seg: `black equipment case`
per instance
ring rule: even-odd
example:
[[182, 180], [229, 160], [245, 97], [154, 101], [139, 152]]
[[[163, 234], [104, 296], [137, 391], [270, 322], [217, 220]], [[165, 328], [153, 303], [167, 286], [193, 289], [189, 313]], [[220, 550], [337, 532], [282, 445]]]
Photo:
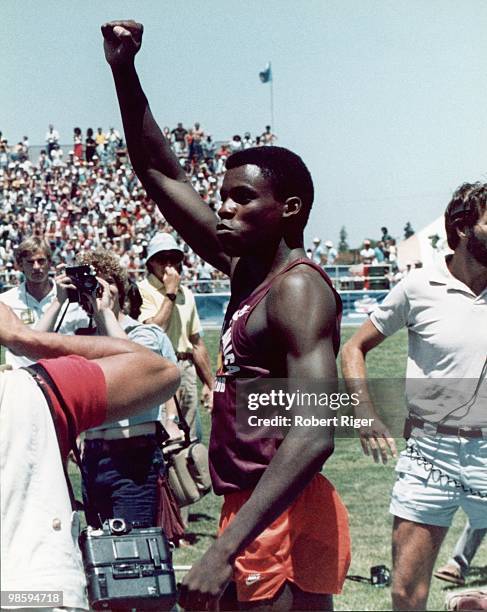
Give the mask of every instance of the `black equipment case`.
[[102, 529], [94, 529], [90, 527], [84, 529], [79, 538], [79, 542], [84, 564], [90, 604], [94, 610], [134, 608], [165, 610], [171, 610], [176, 603], [177, 592], [171, 552], [169, 545], [162, 529], [158, 527], [143, 528], [133, 527], [122, 519], [115, 518], [105, 522]]

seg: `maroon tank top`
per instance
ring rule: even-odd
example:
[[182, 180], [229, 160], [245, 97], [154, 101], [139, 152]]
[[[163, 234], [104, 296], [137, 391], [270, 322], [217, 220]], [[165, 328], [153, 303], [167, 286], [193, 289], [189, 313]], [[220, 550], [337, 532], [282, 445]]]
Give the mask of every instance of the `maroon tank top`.
[[298, 265], [307, 265], [315, 269], [332, 289], [336, 300], [337, 321], [333, 339], [334, 352], [337, 356], [340, 343], [340, 325], [342, 310], [341, 299], [333, 287], [330, 278], [317, 264], [306, 258], [301, 258], [294, 261], [240, 303], [233, 315], [227, 314], [223, 325], [220, 347], [218, 370], [216, 376], [209, 455], [211, 476], [215, 493], [220, 495], [235, 491], [254, 488], [274, 455], [281, 441], [279, 439], [245, 435], [245, 439], [236, 435], [236, 394], [237, 380], [244, 379], [248, 382], [262, 378], [286, 378], [285, 356], [276, 351], [266, 351], [250, 338], [246, 330], [247, 320], [255, 308], [270, 290], [274, 281], [280, 276]]

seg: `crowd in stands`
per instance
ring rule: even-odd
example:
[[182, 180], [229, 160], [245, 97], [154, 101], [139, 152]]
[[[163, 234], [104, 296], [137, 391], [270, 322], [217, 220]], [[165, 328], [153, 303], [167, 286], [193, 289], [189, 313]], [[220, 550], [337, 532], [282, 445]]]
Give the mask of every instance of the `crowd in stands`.
[[[209, 291], [218, 284], [208, 282], [223, 279], [222, 274], [204, 262], [185, 244], [168, 224], [145, 192], [133, 171], [120, 133], [113, 126], [108, 130], [87, 128], [85, 137], [79, 127], [74, 127], [71, 146], [61, 145], [60, 135], [53, 125], [49, 125], [45, 138], [45, 146], [35, 158], [27, 136], [11, 147], [0, 131], [0, 289], [19, 283], [19, 273], [15, 268], [15, 248], [28, 235], [44, 236], [52, 247], [54, 264], [75, 265], [76, 256], [101, 246], [120, 256], [132, 279], [138, 280], [143, 271], [147, 245], [154, 234], [161, 231], [171, 232], [184, 250], [183, 278], [198, 291]], [[253, 146], [266, 146], [274, 144], [276, 138], [268, 125], [260, 136], [252, 137], [248, 131], [243, 136], [235, 135], [227, 142], [216, 142], [197, 122], [188, 130], [180, 122], [173, 130], [166, 126], [163, 131], [204, 202], [216, 212], [219, 206], [219, 190], [227, 157], [233, 152]]]
[[[51, 123], [45, 135], [45, 146], [35, 156], [30, 148], [28, 136], [11, 147], [0, 131], [0, 290], [20, 282], [20, 273], [15, 267], [15, 248], [28, 235], [44, 236], [52, 246], [54, 264], [75, 265], [78, 254], [101, 247], [119, 255], [131, 278], [136, 281], [143, 275], [147, 244], [155, 233], [162, 231], [171, 232], [185, 252], [182, 279], [198, 293], [228, 288], [225, 277], [197, 256], [181, 239], [166, 221], [145, 192], [132, 169], [123, 139], [113, 126], [108, 130], [87, 128], [85, 135], [79, 127], [74, 127], [71, 146], [61, 145], [59, 133]], [[202, 199], [216, 213], [220, 204], [219, 191], [227, 157], [236, 151], [255, 146], [267, 146], [275, 144], [276, 138], [268, 125], [261, 135], [253, 137], [249, 132], [234, 135], [227, 141], [216, 142], [196, 121], [191, 129], [179, 122], [175, 128], [164, 127], [163, 132]], [[381, 237], [376, 241], [365, 240], [354, 261], [344, 260], [331, 241], [315, 237], [306, 254], [319, 265], [330, 266], [346, 263], [391, 264], [393, 272], [397, 256], [395, 242], [384, 226]]]

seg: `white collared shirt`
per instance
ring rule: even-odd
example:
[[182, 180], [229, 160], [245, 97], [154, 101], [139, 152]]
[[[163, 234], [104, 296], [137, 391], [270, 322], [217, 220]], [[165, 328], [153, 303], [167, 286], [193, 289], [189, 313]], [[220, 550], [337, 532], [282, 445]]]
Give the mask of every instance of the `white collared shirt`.
[[[26, 325], [35, 328], [39, 320], [49, 307], [56, 297], [56, 285], [52, 282], [52, 287], [48, 294], [41, 300], [39, 301], [28, 292], [25, 281], [0, 295], [0, 301], [10, 307], [14, 312]], [[73, 335], [77, 328], [88, 327], [89, 323], [88, 317], [82, 308], [77, 303], [70, 303], [58, 333], [66, 335]], [[12, 367], [23, 367], [32, 363], [32, 361], [20, 356], [16, 356], [7, 350], [5, 354], [6, 363], [12, 365]], [[58, 322], [65, 307], [64, 304], [58, 316]]]
[[[407, 369], [409, 409], [426, 419], [436, 421], [443, 418], [458, 398], [458, 407], [470, 398], [482, 372], [487, 356], [487, 288], [478, 296], [466, 285], [451, 274], [443, 257], [436, 265], [413, 271], [394, 287], [384, 301], [373, 311], [370, 318], [375, 327], [385, 336], [389, 336], [404, 326], [408, 329], [408, 352]], [[458, 410], [445, 422], [479, 427], [479, 420], [487, 427], [487, 410], [468, 410], [467, 404], [464, 410]], [[485, 378], [475, 406], [487, 406], [487, 382]], [[424, 379], [441, 379], [454, 379], [445, 383], [432, 383], [429, 387], [425, 384]], [[419, 389], [414, 393], [412, 379], [423, 379]]]

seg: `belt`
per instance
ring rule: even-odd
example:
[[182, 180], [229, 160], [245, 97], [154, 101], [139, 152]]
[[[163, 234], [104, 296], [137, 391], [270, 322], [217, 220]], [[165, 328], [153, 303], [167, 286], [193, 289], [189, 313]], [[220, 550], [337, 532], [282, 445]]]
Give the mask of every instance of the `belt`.
[[484, 431], [480, 428], [463, 428], [438, 424], [430, 423], [415, 416], [411, 415], [406, 419], [404, 436], [407, 440], [410, 436], [411, 430], [414, 427], [421, 429], [426, 430], [433, 435], [437, 433], [452, 436], [468, 438], [484, 438]]
[[181, 361], [187, 360], [189, 361], [193, 361], [193, 353], [191, 352], [177, 352], [176, 355], [178, 360]]
[[88, 448], [109, 453], [120, 451], [125, 451], [128, 449], [138, 449], [155, 447], [157, 444], [156, 435], [137, 436], [132, 438], [125, 438], [106, 440], [108, 439], [89, 439], [84, 441], [85, 448]]
[[155, 434], [157, 430], [157, 422], [146, 422], [143, 423], [122, 427], [94, 430], [88, 430], [85, 434], [85, 440], [91, 439], [91, 440], [105, 439], [103, 440], [127, 439]]

